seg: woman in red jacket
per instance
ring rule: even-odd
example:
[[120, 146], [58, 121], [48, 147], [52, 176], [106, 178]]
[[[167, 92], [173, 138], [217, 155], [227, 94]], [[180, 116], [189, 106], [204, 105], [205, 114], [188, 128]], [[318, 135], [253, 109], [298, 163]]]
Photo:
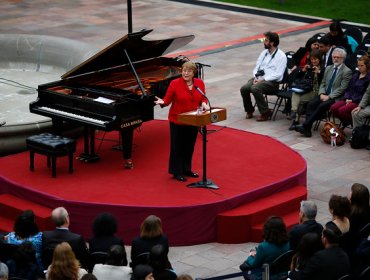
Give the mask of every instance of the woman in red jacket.
[[182, 64], [182, 77], [176, 79], [171, 82], [163, 99], [157, 97], [155, 103], [163, 107], [171, 104], [168, 117], [170, 124], [170, 148], [169, 173], [174, 175], [174, 178], [179, 181], [186, 181], [185, 176], [196, 178], [200, 176], [192, 170], [192, 157], [196, 140], [198, 129], [197, 127], [183, 124], [177, 121], [178, 115], [182, 113], [196, 110], [200, 105], [205, 110], [209, 109], [207, 103], [206, 99], [201, 92], [205, 93], [205, 86], [202, 80], [194, 77], [197, 70], [196, 64], [189, 61]]

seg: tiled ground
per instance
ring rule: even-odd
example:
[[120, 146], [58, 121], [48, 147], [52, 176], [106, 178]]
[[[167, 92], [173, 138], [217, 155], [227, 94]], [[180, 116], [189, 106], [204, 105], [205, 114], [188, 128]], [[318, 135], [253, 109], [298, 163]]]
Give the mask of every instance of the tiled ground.
[[[214, 106], [225, 106], [228, 111], [228, 119], [222, 124], [235, 128], [273, 136], [300, 153], [307, 160], [309, 197], [318, 203], [319, 211], [318, 219], [322, 222], [328, 221], [327, 201], [332, 193], [348, 194], [352, 183], [358, 181], [370, 187], [370, 156], [367, 150], [352, 150], [348, 144], [341, 147], [333, 148], [322, 142], [316, 131], [311, 138], [304, 138], [295, 132], [287, 131], [290, 123], [283, 115], [279, 114], [276, 121], [257, 123], [254, 119], [246, 120], [242, 107], [239, 89], [248, 78], [258, 55], [262, 48], [261, 44], [247, 44], [231, 49], [207, 54], [193, 59], [212, 66], [205, 70], [205, 80], [209, 97]], [[59, 36], [82, 41], [101, 49], [127, 33], [126, 1], [116, 0], [71, 0], [59, 1], [37, 0], [30, 1], [12, 0], [1, 0], [0, 5], [0, 34], [25, 34]], [[305, 25], [305, 23], [244, 13], [232, 12], [225, 9], [216, 9], [162, 0], [139, 0], [133, 1], [133, 31], [151, 27], [156, 31], [148, 38], [163, 38], [191, 34], [196, 36], [195, 40], [182, 50], [192, 50], [220, 44], [228, 47], [228, 42], [256, 35], [269, 30], [280, 31], [290, 28]], [[212, 243], [193, 246], [171, 248], [170, 258], [177, 273], [188, 273], [195, 277], [205, 277], [238, 271], [238, 266], [254, 243], [231, 245]], [[285, 51], [298, 49], [311, 35], [328, 29], [325, 28], [281, 35], [281, 49]], [[21, 100], [19, 96], [11, 96], [8, 100], [3, 100], [0, 105], [0, 114], [13, 102]], [[156, 118], [166, 118], [166, 110], [156, 110]], [[0, 84], [1, 95], [4, 91], [4, 85]], [[8, 125], [12, 124], [12, 119], [6, 119]], [[351, 130], [345, 130], [349, 135]]]

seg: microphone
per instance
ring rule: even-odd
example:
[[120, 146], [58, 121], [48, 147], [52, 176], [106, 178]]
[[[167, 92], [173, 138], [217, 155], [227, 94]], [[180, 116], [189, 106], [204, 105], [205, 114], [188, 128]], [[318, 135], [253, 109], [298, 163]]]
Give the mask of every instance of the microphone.
[[210, 109], [209, 110], [211, 114], [211, 105], [210, 101], [206, 95], [198, 86], [194, 85], [194, 88], [199, 92], [200, 92], [203, 97], [205, 97], [209, 105]]

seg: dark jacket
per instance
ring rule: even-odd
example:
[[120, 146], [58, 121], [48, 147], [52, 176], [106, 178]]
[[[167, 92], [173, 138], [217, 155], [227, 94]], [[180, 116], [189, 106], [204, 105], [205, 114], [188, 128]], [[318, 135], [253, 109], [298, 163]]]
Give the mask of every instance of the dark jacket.
[[315, 233], [319, 235], [317, 236], [321, 236], [323, 228], [323, 226], [319, 223], [318, 223], [314, 220], [308, 220], [300, 224], [299, 224], [295, 226], [290, 230], [288, 234], [290, 245], [290, 249], [292, 250], [296, 250], [299, 243], [302, 237], [307, 233]]
[[88, 267], [88, 250], [84, 240], [82, 236], [78, 234], [69, 231], [68, 229], [57, 228], [52, 231], [47, 231], [43, 232], [42, 241], [42, 257], [44, 269], [47, 269], [51, 263], [54, 249], [57, 245], [63, 242], [68, 242], [72, 248], [77, 258], [80, 262], [82, 267]]
[[339, 279], [343, 275], [349, 274], [350, 270], [350, 262], [348, 257], [346, 253], [338, 246], [334, 246], [321, 250], [314, 254], [308, 262], [304, 269], [299, 271], [291, 271], [288, 277], [292, 280], [335, 280]]

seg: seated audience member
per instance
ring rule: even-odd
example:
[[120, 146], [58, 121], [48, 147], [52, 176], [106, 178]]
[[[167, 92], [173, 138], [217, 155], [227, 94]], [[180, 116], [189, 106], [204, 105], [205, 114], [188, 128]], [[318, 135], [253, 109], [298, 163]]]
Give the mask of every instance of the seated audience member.
[[180, 274], [179, 276], [178, 274], [177, 280], [193, 280], [193, 277], [191, 275], [187, 274]]
[[331, 225], [329, 226], [336, 227], [342, 235], [348, 232], [349, 232], [350, 226], [349, 217], [351, 209], [350, 202], [348, 198], [344, 196], [334, 195], [332, 195], [329, 201], [329, 210], [332, 216], [332, 220], [326, 223], [326, 226]]
[[27, 242], [31, 242], [35, 250], [36, 254], [36, 260], [38, 265], [40, 269], [43, 269], [41, 256], [42, 248], [42, 232], [39, 232], [38, 228], [35, 222], [35, 218], [33, 210], [25, 210], [17, 217], [14, 226], [14, 232], [10, 232], [9, 234], [4, 237], [4, 239], [7, 243], [12, 244], [18, 245]]
[[324, 71], [321, 71], [321, 53], [317, 50], [313, 50], [310, 54], [310, 63], [306, 65], [296, 73], [295, 79], [302, 79], [310, 82], [312, 86], [312, 90], [308, 92], [303, 93], [295, 92], [293, 88], [291, 103], [292, 104], [290, 117], [288, 118], [293, 120], [292, 126], [288, 130], [295, 130], [295, 125], [299, 124], [299, 117], [297, 113], [299, 109], [302, 109], [301, 106], [306, 104], [310, 101], [316, 96], [318, 95], [319, 89], [320, 84], [323, 76]]
[[139, 264], [134, 267], [132, 275], [131, 280], [152, 280], [156, 279], [153, 277], [153, 270], [151, 266], [142, 264]]
[[135, 237], [132, 241], [131, 254], [131, 267], [135, 267], [138, 263], [138, 259], [137, 259], [140, 254], [147, 253], [149, 254], [151, 249], [154, 245], [160, 244], [163, 245], [168, 255], [169, 249], [169, 245], [167, 236], [163, 232], [161, 219], [154, 215], [149, 215], [142, 223], [140, 229], [140, 236]]
[[351, 188], [350, 198], [351, 208], [349, 219], [350, 224], [350, 228], [348, 234], [348, 238], [346, 238], [346, 243], [343, 247], [347, 253], [350, 259], [353, 268], [355, 268], [355, 264], [359, 261], [356, 256], [355, 251], [361, 241], [361, 238], [359, 234], [361, 229], [367, 224], [370, 223], [370, 210], [369, 201], [370, 197], [368, 188], [363, 185], [358, 183], [354, 183]]
[[363, 270], [369, 266], [370, 266], [370, 236], [367, 236], [369, 237], [363, 239], [360, 243], [356, 249], [355, 254], [355, 262], [353, 262], [353, 273], [355, 278], [352, 279], [358, 279], [360, 275]]
[[108, 251], [107, 259], [105, 264], [96, 264], [93, 269], [93, 273], [98, 279], [111, 280], [119, 280], [117, 279], [126, 280], [130, 280], [132, 272], [131, 268], [127, 266], [127, 260], [126, 253], [124, 249], [121, 245], [113, 245]]
[[4, 263], [0, 262], [0, 280], [8, 280], [8, 268]]
[[358, 106], [352, 110], [352, 114], [353, 128], [362, 126], [365, 122], [367, 120], [365, 119], [370, 117], [370, 85], [369, 85], [364, 94]]
[[16, 277], [31, 280], [36, 280], [42, 277], [44, 277], [42, 268], [39, 267], [36, 262], [36, 253], [33, 244], [29, 242], [24, 242], [19, 245], [13, 254], [10, 260], [8, 260], [6, 264], [7, 264], [9, 272], [9, 278]]
[[338, 245], [340, 233], [337, 228], [329, 225], [325, 227], [322, 233], [322, 241], [324, 249], [316, 252], [307, 262], [304, 268], [300, 270], [291, 270], [288, 277], [292, 280], [336, 280], [350, 272], [350, 264], [349, 259], [347, 255]]
[[353, 232], [358, 233], [366, 224], [370, 223], [370, 211], [369, 198], [370, 200], [369, 189], [365, 185], [358, 183], [354, 183], [351, 187], [350, 199], [351, 207], [351, 212], [349, 217], [350, 225], [350, 231]]
[[343, 49], [337, 48], [332, 52], [333, 64], [326, 68], [319, 90], [319, 95], [314, 97], [307, 105], [305, 122], [301, 125], [296, 125], [295, 130], [307, 137], [312, 137], [311, 130], [315, 121], [321, 119], [335, 101], [339, 100], [343, 95], [348, 86], [351, 76], [351, 70], [343, 63], [346, 56], [346, 51]]
[[332, 46], [337, 47], [343, 47], [346, 51], [349, 54], [353, 53], [352, 52], [351, 46], [349, 45], [347, 36], [345, 34], [339, 21], [334, 21], [330, 24], [329, 29], [329, 33], [326, 35], [328, 35]]
[[357, 63], [358, 67], [358, 71], [354, 73], [349, 83], [349, 86], [345, 92], [343, 99], [336, 101], [330, 108], [330, 112], [341, 121], [343, 127], [345, 127], [352, 124], [352, 118], [351, 113], [353, 109], [357, 107], [361, 100], [366, 90], [370, 83], [370, 58], [366, 55], [359, 58]]
[[[124, 244], [123, 240], [115, 235], [117, 231], [117, 222], [115, 218], [112, 214], [108, 213], [102, 213], [95, 218], [92, 225], [93, 237], [89, 241], [89, 253], [98, 252], [106, 252], [114, 245], [119, 245], [125, 250]], [[124, 251], [125, 257], [124, 261], [122, 265], [127, 265], [126, 251], [125, 253]]]
[[[303, 69], [306, 65], [310, 63], [310, 54], [312, 50], [319, 50], [319, 45], [318, 40], [320, 40], [316, 37], [314, 36], [310, 38], [309, 38], [306, 43], [304, 47], [300, 47], [293, 55], [292, 58], [295, 64], [299, 69]], [[321, 59], [320, 57], [320, 61], [321, 63]]]
[[323, 245], [321, 241], [321, 232], [318, 236], [318, 234], [313, 232], [309, 232], [305, 234], [304, 234], [300, 240], [300, 241], [296, 249], [296, 252], [292, 259], [291, 267], [291, 271], [295, 270], [298, 271], [304, 269], [307, 263], [313, 255], [315, 253], [318, 251], [323, 249]]
[[279, 34], [272, 32], [266, 32], [264, 35], [264, 50], [260, 53], [253, 71], [253, 76], [246, 84], [242, 86], [240, 90], [247, 119], [253, 118], [254, 108], [252, 103], [251, 94], [253, 94], [256, 104], [261, 115], [255, 120], [260, 121], [267, 121], [272, 116], [272, 112], [268, 107], [268, 103], [266, 102], [264, 94], [271, 95], [275, 94], [279, 87], [279, 82], [283, 80], [284, 74], [286, 69], [287, 61], [285, 53], [278, 48], [279, 42]]
[[81, 279], [82, 275], [87, 274], [87, 271], [81, 268], [79, 262], [76, 258], [74, 253], [70, 245], [66, 242], [62, 242], [56, 246], [54, 251], [53, 256], [52, 262], [48, 268], [46, 274], [46, 280], [72, 280]]
[[167, 252], [163, 245], [159, 244], [154, 246], [153, 246], [150, 252], [149, 260], [149, 264], [153, 269], [153, 275], [154, 279], [159, 280], [176, 280], [177, 276], [175, 272], [173, 271], [169, 265], [169, 262]]
[[47, 268], [51, 262], [53, 254], [54, 248], [59, 244], [63, 242], [68, 242], [72, 248], [75, 255], [83, 267], [88, 267], [88, 252], [87, 247], [83, 238], [81, 235], [69, 231], [70, 220], [69, 215], [67, 211], [64, 207], [58, 207], [52, 211], [51, 218], [54, 223], [56, 227], [53, 231], [47, 231], [43, 232], [42, 241], [42, 257], [44, 268]]
[[300, 205], [299, 224], [294, 226], [289, 232], [288, 234], [290, 245], [290, 250], [296, 250], [297, 247], [302, 237], [307, 233], [315, 233], [320, 237], [323, 229], [322, 225], [315, 220], [317, 213], [317, 208], [316, 204], [312, 201], [306, 200], [308, 201], [302, 201]]
[[263, 242], [259, 243], [255, 251], [252, 251], [245, 261], [240, 266], [241, 271], [247, 271], [256, 268], [261, 268], [264, 263], [270, 264], [279, 256], [289, 250], [289, 243], [287, 234], [287, 230], [284, 221], [280, 217], [272, 216], [264, 223], [263, 230]]
[[319, 42], [319, 50], [322, 56], [322, 63], [321, 67], [324, 72], [325, 70], [325, 68], [333, 64], [332, 55], [332, 53], [334, 49], [332, 45], [331, 44], [329, 37], [326, 35], [322, 37], [321, 37], [318, 42]]
[[98, 278], [94, 275], [91, 273], [86, 273], [88, 274], [84, 274], [81, 278], [80, 280], [98, 280]]

